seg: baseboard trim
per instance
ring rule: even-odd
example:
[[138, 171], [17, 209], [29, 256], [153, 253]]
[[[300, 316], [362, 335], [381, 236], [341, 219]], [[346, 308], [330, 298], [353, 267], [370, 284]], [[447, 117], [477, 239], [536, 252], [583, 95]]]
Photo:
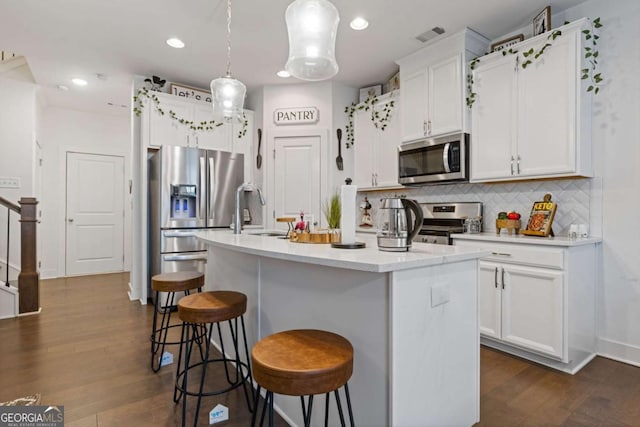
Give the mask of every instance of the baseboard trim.
[[602, 338], [598, 338], [598, 355], [607, 358], [635, 366], [640, 367], [640, 347], [613, 340]]

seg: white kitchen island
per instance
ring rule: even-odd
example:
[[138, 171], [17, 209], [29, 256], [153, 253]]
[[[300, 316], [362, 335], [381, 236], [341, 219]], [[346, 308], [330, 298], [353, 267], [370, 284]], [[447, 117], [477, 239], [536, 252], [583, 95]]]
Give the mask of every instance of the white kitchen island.
[[[350, 340], [354, 347], [354, 372], [349, 384], [356, 426], [470, 426], [479, 420], [479, 345], [477, 280], [478, 276], [478, 259], [489, 254], [483, 250], [415, 243], [410, 252], [396, 253], [378, 251], [374, 236], [359, 235], [357, 240], [366, 242], [366, 249], [335, 249], [323, 244], [302, 244], [271, 236], [252, 235], [250, 230], [236, 236], [229, 230], [199, 232], [197, 236], [209, 246], [205, 288], [209, 290], [230, 289], [245, 293], [249, 299], [245, 319], [250, 347], [263, 337], [288, 329], [314, 328], [335, 332]], [[303, 425], [299, 397], [275, 396], [279, 413], [292, 425]], [[317, 397], [312, 425], [324, 425], [324, 397]], [[328, 425], [338, 425], [337, 412], [331, 398], [333, 420]]]

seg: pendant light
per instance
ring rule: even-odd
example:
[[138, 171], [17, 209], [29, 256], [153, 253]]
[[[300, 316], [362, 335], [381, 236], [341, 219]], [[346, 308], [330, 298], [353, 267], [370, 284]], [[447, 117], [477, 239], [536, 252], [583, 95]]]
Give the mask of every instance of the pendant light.
[[338, 10], [329, 0], [296, 0], [286, 9], [286, 21], [289, 39], [289, 56], [285, 68], [293, 76], [302, 80], [315, 81], [329, 79], [338, 73], [338, 66], [335, 56], [335, 43], [339, 17]]
[[221, 122], [241, 124], [243, 121], [243, 105], [246, 91], [246, 87], [243, 83], [236, 79], [232, 78], [231, 73], [231, 0], [227, 0], [227, 68], [225, 76], [213, 80], [210, 85], [211, 88], [214, 120]]

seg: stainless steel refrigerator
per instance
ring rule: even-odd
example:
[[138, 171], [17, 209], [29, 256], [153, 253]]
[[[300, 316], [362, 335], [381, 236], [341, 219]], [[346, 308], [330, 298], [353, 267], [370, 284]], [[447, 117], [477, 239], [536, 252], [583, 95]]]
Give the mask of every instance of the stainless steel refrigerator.
[[[206, 260], [206, 247], [193, 235], [196, 231], [208, 228], [229, 228], [233, 217], [236, 189], [243, 183], [244, 173], [244, 154], [177, 146], [164, 146], [150, 157], [148, 167], [149, 196], [148, 204], [149, 266], [148, 295], [154, 297], [151, 288], [151, 276], [162, 273], [193, 270], [204, 272]], [[166, 295], [161, 295], [162, 305], [166, 305]]]

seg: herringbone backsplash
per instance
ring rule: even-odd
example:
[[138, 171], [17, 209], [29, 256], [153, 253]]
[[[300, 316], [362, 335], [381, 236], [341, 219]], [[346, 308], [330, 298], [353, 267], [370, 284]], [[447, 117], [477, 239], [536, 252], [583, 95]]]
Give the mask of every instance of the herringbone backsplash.
[[373, 207], [373, 217], [376, 217], [381, 198], [402, 195], [424, 202], [436, 203], [441, 202], [464, 202], [479, 201], [483, 203], [483, 231], [495, 231], [495, 220], [499, 211], [516, 211], [522, 214], [523, 226], [528, 219], [533, 202], [542, 200], [545, 193], [550, 193], [554, 202], [559, 205], [554, 219], [553, 228], [556, 235], [566, 235], [570, 224], [590, 224], [590, 206], [592, 186], [592, 179], [565, 179], [559, 180], [481, 184], [472, 184], [468, 183], [440, 185], [432, 185], [387, 192], [358, 192], [358, 206], [366, 195]]

